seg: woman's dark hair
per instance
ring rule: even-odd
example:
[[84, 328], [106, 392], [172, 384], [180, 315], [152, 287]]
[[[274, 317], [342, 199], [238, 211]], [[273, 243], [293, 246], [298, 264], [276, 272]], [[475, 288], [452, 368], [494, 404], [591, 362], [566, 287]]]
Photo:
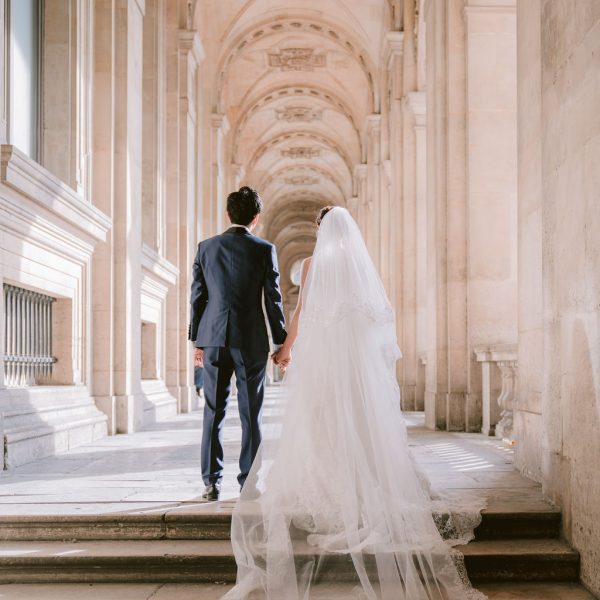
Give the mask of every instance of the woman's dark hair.
[[323, 219], [328, 212], [334, 208], [334, 206], [327, 206], [322, 208], [319, 212], [317, 216], [316, 221], [317, 226], [321, 226], [320, 225]]
[[246, 225], [250, 224], [257, 214], [261, 213], [262, 209], [262, 201], [257, 191], [247, 186], [243, 186], [237, 191], [229, 194], [227, 200], [227, 212], [233, 224]]

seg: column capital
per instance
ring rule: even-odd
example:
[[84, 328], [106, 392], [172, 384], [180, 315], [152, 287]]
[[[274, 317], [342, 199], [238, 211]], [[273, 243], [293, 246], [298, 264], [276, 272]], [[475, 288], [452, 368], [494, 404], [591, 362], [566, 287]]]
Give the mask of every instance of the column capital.
[[192, 56], [198, 66], [205, 58], [205, 53], [199, 33], [194, 30], [179, 30], [178, 33], [179, 50], [185, 52], [191, 52]]
[[361, 164], [357, 164], [354, 166], [353, 173], [354, 177], [358, 179], [358, 180], [362, 180], [366, 179], [368, 172], [368, 165], [364, 163], [359, 163]]
[[398, 57], [402, 56], [404, 47], [404, 32], [398, 31], [388, 31], [384, 39], [383, 50], [385, 62], [384, 63], [388, 66], [393, 57]]
[[419, 127], [425, 126], [426, 110], [426, 96], [424, 91], [418, 91], [416, 92], [408, 92], [403, 99], [405, 105], [413, 114], [416, 126]]
[[226, 115], [219, 113], [211, 113], [211, 126], [216, 130], [220, 130], [223, 135], [227, 134], [230, 128], [230, 124]]
[[374, 136], [379, 134], [381, 130], [382, 114], [371, 114], [367, 116], [367, 132], [369, 136]]

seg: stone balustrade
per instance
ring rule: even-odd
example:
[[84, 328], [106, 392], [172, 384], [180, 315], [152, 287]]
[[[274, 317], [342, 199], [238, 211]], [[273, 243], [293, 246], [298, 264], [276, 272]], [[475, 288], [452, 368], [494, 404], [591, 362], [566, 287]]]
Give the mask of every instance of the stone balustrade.
[[513, 431], [513, 408], [515, 400], [517, 385], [517, 345], [499, 345], [475, 348], [476, 361], [482, 364], [482, 433], [495, 436], [510, 442], [514, 442]]

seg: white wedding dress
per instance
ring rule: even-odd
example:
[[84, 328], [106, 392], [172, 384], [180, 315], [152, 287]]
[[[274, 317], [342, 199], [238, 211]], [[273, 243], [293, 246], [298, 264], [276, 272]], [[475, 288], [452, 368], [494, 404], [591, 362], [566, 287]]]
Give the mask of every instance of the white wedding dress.
[[[233, 514], [231, 538], [238, 567], [237, 585], [225, 595], [225, 599], [266, 598], [273, 600], [308, 600], [326, 582], [351, 580], [355, 583], [344, 597], [390, 600], [461, 600], [485, 597], [471, 587], [449, 543], [442, 538], [433, 518], [436, 508], [422, 477], [418, 475], [408, 447], [406, 427], [399, 406], [399, 390], [395, 374], [395, 361], [401, 356], [396, 339], [393, 311], [355, 221], [344, 208], [334, 208], [324, 217], [304, 288], [302, 309], [292, 363], [283, 384], [277, 422], [265, 425], [264, 440]], [[457, 537], [467, 541], [476, 522], [469, 520]]]

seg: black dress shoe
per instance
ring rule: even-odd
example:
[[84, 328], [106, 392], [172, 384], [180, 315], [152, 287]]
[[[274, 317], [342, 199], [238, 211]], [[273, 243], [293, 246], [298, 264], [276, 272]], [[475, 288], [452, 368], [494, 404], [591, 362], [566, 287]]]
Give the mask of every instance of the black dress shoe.
[[214, 483], [210, 483], [212, 484], [207, 485], [204, 493], [202, 494], [202, 498], [209, 502], [214, 501], [218, 501], [220, 492], [220, 486]]

